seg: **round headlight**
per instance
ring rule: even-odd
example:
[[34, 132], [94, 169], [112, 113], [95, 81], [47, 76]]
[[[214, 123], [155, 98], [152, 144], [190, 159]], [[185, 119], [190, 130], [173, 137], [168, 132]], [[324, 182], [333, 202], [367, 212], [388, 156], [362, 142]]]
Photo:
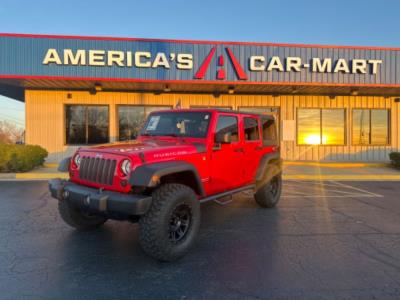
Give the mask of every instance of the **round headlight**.
[[81, 162], [81, 158], [79, 154], [77, 154], [74, 158], [74, 162], [77, 167], [79, 167]]
[[121, 166], [121, 170], [125, 175], [129, 175], [131, 171], [131, 164], [130, 160], [126, 159], [122, 161]]

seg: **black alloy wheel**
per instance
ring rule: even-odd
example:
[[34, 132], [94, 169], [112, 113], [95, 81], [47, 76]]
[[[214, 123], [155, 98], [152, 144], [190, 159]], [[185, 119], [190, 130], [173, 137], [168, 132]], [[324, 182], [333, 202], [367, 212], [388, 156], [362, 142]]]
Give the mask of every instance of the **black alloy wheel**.
[[191, 225], [191, 218], [192, 218], [190, 209], [187, 205], [183, 204], [177, 206], [173, 212], [170, 219], [169, 234], [169, 238], [171, 242], [176, 243], [182, 240], [186, 235]]
[[274, 198], [278, 195], [279, 191], [279, 186], [280, 188], [279, 181], [279, 180], [277, 176], [276, 176], [272, 178], [269, 185], [269, 189], [270, 193]]

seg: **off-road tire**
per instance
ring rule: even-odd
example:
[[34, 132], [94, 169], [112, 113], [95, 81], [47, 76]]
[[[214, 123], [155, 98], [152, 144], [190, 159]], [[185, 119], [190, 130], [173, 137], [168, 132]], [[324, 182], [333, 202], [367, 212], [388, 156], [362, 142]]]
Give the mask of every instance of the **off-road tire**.
[[70, 226], [82, 231], [95, 229], [99, 227], [105, 223], [107, 219], [101, 216], [90, 215], [82, 212], [77, 208], [73, 206], [66, 200], [61, 200], [63, 201], [59, 201], [58, 206], [59, 213], [64, 222]]
[[282, 174], [280, 173], [273, 177], [267, 182], [258, 188], [258, 189], [254, 195], [254, 197], [257, 203], [262, 207], [268, 208], [272, 208], [275, 207], [279, 200], [281, 195], [282, 187]]
[[[163, 184], [152, 193], [152, 204], [148, 212], [139, 219], [139, 242], [145, 253], [154, 258], [161, 261], [172, 261], [184, 256], [193, 244], [197, 235], [199, 229], [201, 216], [199, 202], [193, 190], [185, 185], [179, 184], [172, 183], [168, 184]], [[190, 217], [185, 233], [179, 241], [171, 241], [172, 219], [176, 214], [176, 210], [181, 208], [184, 208]]]

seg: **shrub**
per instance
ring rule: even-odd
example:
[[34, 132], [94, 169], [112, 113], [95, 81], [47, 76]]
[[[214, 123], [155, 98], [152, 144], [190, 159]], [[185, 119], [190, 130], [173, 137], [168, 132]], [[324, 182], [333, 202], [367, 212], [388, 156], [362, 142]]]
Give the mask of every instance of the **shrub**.
[[4, 144], [0, 144], [0, 172], [25, 172], [43, 164], [48, 154], [46, 150], [39, 146], [33, 145], [22, 145]]
[[392, 163], [395, 167], [400, 168], [400, 152], [391, 152], [389, 155], [389, 157]]

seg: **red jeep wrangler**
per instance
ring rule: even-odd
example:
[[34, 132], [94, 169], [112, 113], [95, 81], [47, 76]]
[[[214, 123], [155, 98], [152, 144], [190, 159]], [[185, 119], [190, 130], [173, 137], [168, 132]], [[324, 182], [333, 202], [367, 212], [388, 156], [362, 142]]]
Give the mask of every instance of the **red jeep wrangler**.
[[59, 171], [69, 172], [70, 180], [55, 179], [48, 182], [52, 197], [59, 200], [59, 212], [63, 220], [72, 227], [83, 230], [99, 227], [108, 219], [139, 221], [139, 242], [145, 252], [158, 260], [169, 261], [182, 257], [194, 242], [200, 223], [200, 203], [212, 200], [217, 200], [245, 190], [253, 190], [255, 199], [260, 206], [270, 208], [276, 205], [280, 197], [282, 185], [281, 173], [281, 162], [275, 120], [272, 116], [214, 109], [204, 109], [188, 110], [183, 109], [153, 112], [149, 115], [137, 139], [127, 142], [79, 149], [72, 157], [60, 162]]

